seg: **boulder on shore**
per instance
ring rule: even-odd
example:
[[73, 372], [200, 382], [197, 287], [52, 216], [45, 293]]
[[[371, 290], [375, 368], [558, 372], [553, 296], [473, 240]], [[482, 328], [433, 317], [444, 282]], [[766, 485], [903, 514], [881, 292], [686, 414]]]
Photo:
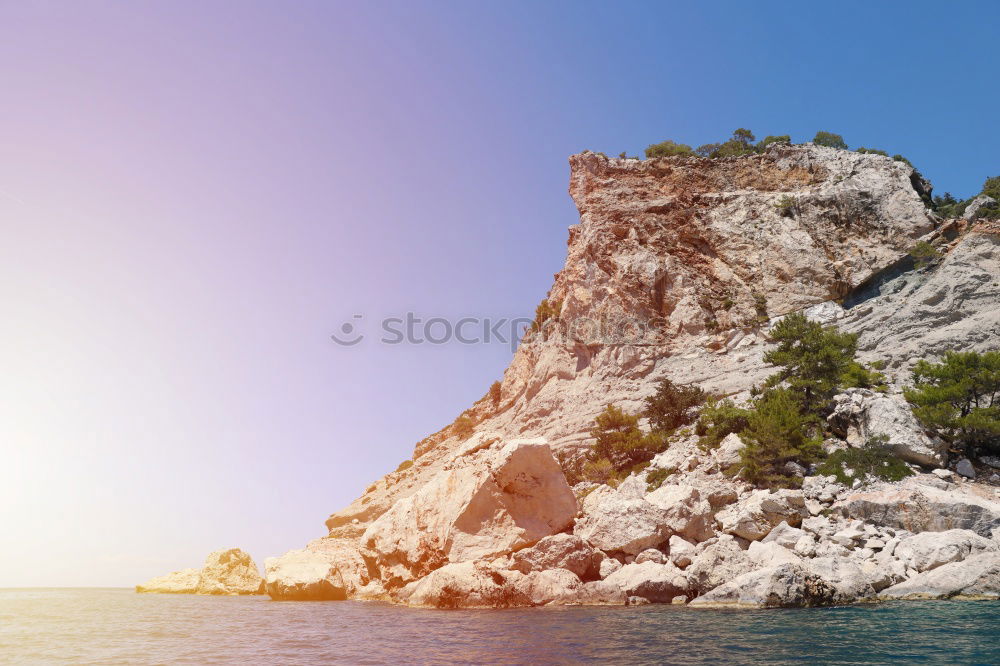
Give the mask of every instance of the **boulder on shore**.
[[970, 489], [955, 487], [943, 489], [908, 481], [901, 484], [891, 485], [884, 488], [850, 494], [831, 506], [834, 512], [849, 518], [854, 518], [885, 527], [900, 528], [916, 533], [926, 531], [937, 532], [954, 529], [967, 529], [985, 537], [990, 537], [993, 529], [1000, 526], [1000, 502]]
[[879, 596], [884, 599], [1000, 599], [1000, 552], [993, 551], [980, 553], [962, 561], [950, 563], [919, 574], [905, 581], [883, 590]]
[[269, 558], [265, 561], [266, 577], [266, 591], [274, 600], [341, 600], [351, 596], [357, 596], [371, 582], [366, 563], [358, 551], [356, 542], [348, 539], [322, 538], [312, 541], [303, 549], [290, 551], [279, 557]]
[[571, 526], [577, 511], [576, 499], [548, 445], [544, 440], [514, 440], [502, 447], [484, 446], [457, 457], [426, 485], [412, 495], [400, 500], [367, 528], [361, 540], [363, 551], [381, 573], [383, 583], [391, 589], [422, 577], [447, 564], [494, 558], [534, 544], [546, 536], [558, 533]]

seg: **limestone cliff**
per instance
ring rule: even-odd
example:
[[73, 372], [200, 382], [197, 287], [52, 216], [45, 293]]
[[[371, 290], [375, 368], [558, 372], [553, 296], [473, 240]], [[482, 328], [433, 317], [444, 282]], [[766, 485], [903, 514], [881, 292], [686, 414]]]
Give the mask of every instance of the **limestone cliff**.
[[[888, 547], [923, 532], [954, 528], [951, 538], [988, 558], [976, 566], [990, 568], [997, 556], [990, 530], [1000, 525], [996, 493], [941, 470], [898, 487], [869, 489], [876, 499], [863, 499], [821, 477], [809, 477], [802, 491], [760, 492], [720, 474], [724, 460], [742, 446], [738, 439], [708, 456], [690, 440], [675, 442], [653, 465], [682, 472], [653, 492], [634, 476], [617, 488], [594, 489], [573, 511], [551, 452], [586, 446], [593, 418], [610, 402], [636, 412], [659, 381], [693, 382], [714, 393], [742, 398], [772, 370], [762, 361], [775, 319], [796, 310], [859, 334], [862, 360], [885, 360], [892, 385], [888, 397], [856, 393], [839, 396], [836, 417], [847, 443], [876, 427], [890, 431], [894, 451], [909, 461], [929, 466], [941, 464], [948, 453], [915, 422], [897, 393], [913, 360], [954, 347], [981, 350], [998, 347], [1000, 331], [1000, 235], [993, 225], [938, 219], [923, 203], [931, 188], [909, 165], [885, 157], [815, 146], [774, 144], [761, 154], [731, 158], [610, 159], [590, 152], [570, 157], [570, 192], [580, 212], [580, 222], [570, 228], [567, 260], [546, 297], [555, 316], [523, 340], [502, 380], [499, 404], [484, 396], [465, 412], [477, 425], [471, 439], [450, 426], [416, 444], [413, 466], [388, 474], [327, 522], [329, 536], [268, 564], [268, 590], [277, 598], [322, 598], [319, 587], [333, 585], [339, 598], [388, 598], [417, 605], [501, 606], [546, 603], [621, 603], [630, 598], [657, 601], [703, 597], [702, 604], [756, 604], [777, 594], [797, 606], [866, 598], [929, 570], [893, 557]], [[933, 240], [945, 251], [942, 261], [917, 271], [907, 253], [919, 240]], [[925, 507], [937, 491], [952, 499], [917, 517], [894, 503], [894, 493], [907, 493], [914, 507]], [[312, 583], [299, 575], [303, 557], [327, 573]], [[734, 587], [720, 584], [748, 570], [751, 577]], [[586, 562], [575, 574], [558, 562]]]

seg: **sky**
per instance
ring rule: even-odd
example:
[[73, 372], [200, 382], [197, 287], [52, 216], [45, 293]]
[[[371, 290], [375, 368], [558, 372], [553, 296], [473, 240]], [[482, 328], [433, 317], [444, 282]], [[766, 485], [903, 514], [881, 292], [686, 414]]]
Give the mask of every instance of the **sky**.
[[[0, 507], [0, 586], [130, 586], [152, 576], [200, 564], [211, 550], [241, 546], [260, 562], [325, 534], [324, 519], [406, 458], [417, 441], [450, 422], [500, 378], [512, 355], [509, 343], [383, 344], [378, 323], [385, 317], [529, 317], [564, 262], [567, 227], [578, 219], [568, 192], [568, 156], [583, 150], [636, 154], [667, 137], [694, 146], [727, 138], [737, 126], [806, 142], [818, 129], [840, 133], [852, 148], [862, 145], [905, 155], [942, 191], [968, 197], [1000, 169], [997, 3], [865, 2], [390, 2], [108, 1], [0, 2]], [[355, 345], [336, 344], [346, 322]]]

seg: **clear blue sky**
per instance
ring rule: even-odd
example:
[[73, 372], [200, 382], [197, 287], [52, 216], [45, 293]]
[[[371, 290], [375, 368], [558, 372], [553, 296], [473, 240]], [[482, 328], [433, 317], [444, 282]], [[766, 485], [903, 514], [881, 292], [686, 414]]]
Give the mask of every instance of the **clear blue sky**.
[[665, 137], [696, 145], [726, 138], [736, 126], [806, 141], [819, 129], [841, 133], [852, 147], [863, 145], [905, 154], [943, 191], [969, 196], [1000, 169], [995, 2], [684, 3], [496, 2], [215, 2], [45, 2], [0, 4], [0, 226], [0, 299], [0, 500], [6, 516], [0, 560], [0, 585], [130, 585], [147, 576], [198, 563], [212, 549], [239, 545], [261, 561], [323, 534], [323, 519], [409, 455], [416, 441], [450, 421], [499, 378], [511, 355], [503, 344], [337, 348], [328, 337], [357, 312], [369, 321], [410, 310], [429, 316], [529, 316], [563, 263], [567, 227], [577, 219], [567, 191], [567, 156], [584, 149], [635, 154]]

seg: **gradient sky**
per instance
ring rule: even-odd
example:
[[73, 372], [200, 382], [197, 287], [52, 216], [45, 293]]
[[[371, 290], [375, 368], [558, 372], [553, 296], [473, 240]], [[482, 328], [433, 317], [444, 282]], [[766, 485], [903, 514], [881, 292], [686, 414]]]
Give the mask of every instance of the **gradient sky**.
[[851, 146], [867, 145], [905, 154], [943, 191], [969, 196], [1000, 169], [996, 35], [1000, 5], [994, 2], [693, 3], [485, 2], [1, 2], [0, 10], [0, 504], [3, 508], [0, 586], [128, 585], [177, 568], [197, 566], [211, 549], [240, 546], [262, 561], [324, 534], [323, 520], [412, 453], [413, 443], [449, 422], [500, 377], [512, 354], [506, 345], [385, 345], [369, 338], [353, 348], [337, 347], [328, 336], [358, 313], [362, 332], [384, 316], [414, 311], [425, 316], [529, 316], [562, 265], [568, 226], [577, 220], [567, 189], [567, 155], [586, 149], [637, 154], [648, 144], [668, 137], [695, 145], [726, 138], [738, 125], [804, 142], [820, 129], [842, 133]]

